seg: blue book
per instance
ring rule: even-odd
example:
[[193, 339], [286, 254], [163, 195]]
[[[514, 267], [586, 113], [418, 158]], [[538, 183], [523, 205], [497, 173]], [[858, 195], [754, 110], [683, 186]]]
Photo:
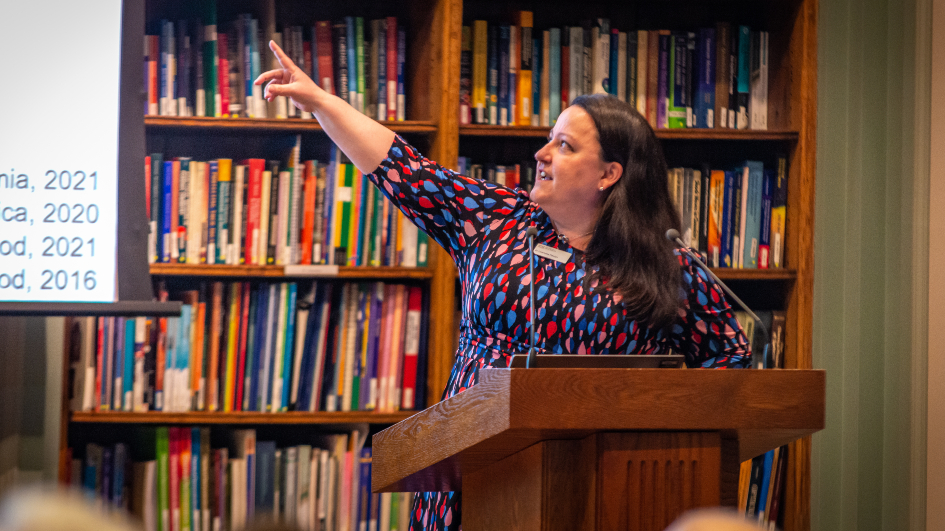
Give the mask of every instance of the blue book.
[[163, 192], [164, 197], [163, 202], [162, 215], [161, 244], [160, 246], [162, 251], [161, 262], [170, 262], [171, 258], [171, 239], [172, 216], [177, 214], [177, 212], [172, 212], [173, 198], [174, 194], [173, 179], [173, 161], [165, 161], [164, 166], [163, 179], [164, 183]]
[[737, 108], [736, 129], [748, 129], [748, 112], [750, 85], [750, 58], [751, 38], [749, 26], [739, 26], [737, 40], [738, 45], [737, 54], [737, 70], [736, 100]]
[[191, 427], [191, 450], [190, 489], [191, 499], [190, 501], [192, 529], [196, 530], [200, 530], [201, 514], [201, 446], [200, 427]]
[[693, 105], [693, 127], [702, 128], [714, 128], [716, 61], [716, 45], [714, 28], [701, 28], [698, 33], [696, 44], [695, 77], [695, 95]]
[[245, 411], [252, 411], [251, 407], [256, 404], [251, 399], [251, 388], [253, 376], [253, 370], [255, 354], [257, 325], [256, 321], [258, 312], [259, 300], [259, 290], [251, 287], [249, 301], [250, 307], [248, 313], [246, 341], [246, 359], [244, 360], [243, 401], [240, 407]]
[[275, 459], [276, 445], [275, 441], [257, 441], [255, 451], [256, 456], [255, 485], [255, 508], [257, 514], [272, 513], [275, 501], [275, 468], [277, 464]]
[[725, 171], [724, 189], [722, 210], [720, 252], [721, 258], [721, 267], [734, 267], [732, 247], [733, 243], [732, 238], [732, 216], [734, 209], [734, 192], [736, 173], [732, 171]]
[[490, 125], [498, 125], [499, 60], [498, 59], [498, 27], [493, 24], [488, 24], [487, 69], [487, 76], [486, 109], [487, 120]]
[[616, 96], [618, 93], [618, 78], [619, 46], [619, 33], [616, 29], [612, 29], [610, 39], [609, 62], [609, 77], [605, 82], [608, 93]]
[[399, 29], [398, 33], [397, 66], [398, 64], [397, 81], [397, 120], [402, 121], [406, 120], [405, 107], [405, 90], [404, 86], [405, 80], [405, 73], [406, 33], [404, 29]]
[[542, 64], [542, 42], [541, 38], [534, 38], [533, 43], [532, 68], [532, 125], [539, 125], [539, 118], [541, 115], [540, 105], [541, 107], [541, 77], [542, 69], [546, 66]]
[[253, 46], [256, 41], [256, 36], [252, 31], [252, 23], [250, 14], [241, 14], [239, 18], [238, 22], [243, 34], [243, 48], [241, 51], [241, 58], [243, 62], [243, 70], [245, 73], [245, 80], [243, 90], [243, 94], [245, 103], [244, 110], [245, 117], [255, 117], [255, 111], [253, 101], [253, 88], [255, 77], [255, 73], [253, 69]]
[[218, 168], [218, 163], [215, 159], [208, 162], [208, 169], [209, 179], [208, 184], [209, 192], [208, 205], [207, 242], [206, 263], [211, 264], [216, 262], [217, 225], [218, 195], [218, 181], [219, 177]]
[[[379, 35], [375, 35], [375, 39], [379, 40], [378, 47], [378, 70], [377, 75], [378, 85], [376, 90], [378, 101], [378, 113], [377, 120], [382, 121], [386, 121], [388, 104], [387, 99], [387, 42], [386, 38], [387, 32], [387, 19], [380, 19], [378, 24], [379, 30]], [[313, 52], [312, 50], [313, 63], [317, 63], [314, 46], [315, 40], [313, 36]], [[317, 77], [314, 79], [321, 79]]]
[[135, 334], [136, 320], [133, 318], [127, 318], [125, 325], [124, 343], [123, 384], [123, 409], [130, 412], [133, 408], [132, 402], [133, 398], [134, 373], [135, 361]]
[[319, 288], [320, 284], [316, 282], [312, 289], [314, 290], [312, 302], [305, 322], [296, 322], [303, 336], [303, 345], [301, 353], [302, 358], [299, 364], [299, 375], [298, 392], [295, 403], [291, 404], [296, 411], [307, 411], [307, 405], [308, 389], [311, 383], [312, 352], [310, 347], [312, 335], [316, 332], [313, 329], [313, 323], [319, 310]]
[[167, 100], [169, 96], [168, 87], [168, 80], [170, 61], [168, 43], [167, 25], [169, 21], [161, 20], [160, 53], [160, 68], [159, 91], [159, 115], [167, 115]]
[[[180, 397], [188, 397], [187, 402], [175, 404], [176, 410], [188, 410], [190, 405], [190, 395], [189, 384], [190, 380], [188, 371], [190, 363], [190, 332], [194, 307], [185, 304], [182, 307], [178, 330], [178, 336], [176, 353], [175, 358], [175, 367], [179, 377], [176, 383], [181, 382], [185, 383], [188, 387], [184, 389], [179, 389], [175, 387], [174, 391]], [[185, 378], [180, 376], [185, 374], [189, 376]]]
[[260, 97], [262, 94], [262, 88], [253, 84], [254, 80], [262, 73], [261, 66], [261, 60], [259, 36], [258, 20], [249, 16], [247, 19], [249, 28], [247, 38], [250, 49], [250, 54], [249, 58], [251, 71], [251, 75], [247, 80], [247, 96], [248, 100], [253, 104], [248, 107], [253, 110], [251, 117], [266, 117], [266, 105]]
[[372, 447], [365, 447], [361, 450], [360, 461], [358, 491], [359, 493], [357, 498], [358, 502], [356, 529], [367, 529], [372, 516], [371, 511], [372, 502], [371, 482], [372, 460]]
[[268, 304], [268, 287], [264, 284], [256, 288], [257, 298], [255, 320], [253, 332], [254, 338], [252, 352], [252, 362], [247, 364], [251, 369], [247, 396], [249, 401], [246, 410], [251, 411], [260, 411], [259, 406], [259, 386], [261, 359], [264, 351], [265, 333], [265, 326]]
[[166, 411], [174, 411], [171, 401], [174, 397], [173, 393], [168, 392], [173, 390], [171, 384], [174, 380], [176, 366], [175, 364], [179, 338], [179, 329], [181, 326], [181, 317], [167, 317], [165, 367], [164, 388], [162, 394], [161, 408]]
[[498, 125], [509, 125], [510, 108], [509, 89], [509, 62], [510, 30], [508, 25], [503, 25], [498, 27], [498, 105]]
[[657, 128], [668, 128], [668, 100], [669, 90], [668, 86], [669, 80], [669, 65], [672, 37], [669, 33], [664, 34], [661, 32], [658, 36], [658, 59], [657, 72], [658, 76], [657, 93]]
[[743, 164], [748, 168], [748, 189], [741, 192], [747, 195], [747, 199], [744, 203], [747, 207], [745, 217], [745, 233], [740, 237], [744, 238], [743, 263], [743, 268], [758, 268], [758, 260], [759, 238], [761, 227], [763, 164], [758, 161], [747, 161]]
[[379, 352], [380, 323], [383, 301], [383, 283], [374, 283], [368, 289], [368, 302], [370, 308], [367, 325], [367, 349], [365, 357], [365, 365], [362, 378], [362, 397], [359, 407], [360, 411], [374, 409], [375, 404], [372, 400], [372, 389], [377, 389], [377, 365]]
[[357, 72], [357, 58], [355, 34], [355, 20], [353, 16], [344, 16], [347, 48], [348, 82], [348, 94], [343, 96], [351, 106], [357, 108], [357, 95], [358, 91]]
[[111, 500], [114, 507], [121, 508], [125, 507], [126, 477], [126, 470], [128, 470], [128, 446], [124, 443], [116, 443], [114, 450], [114, 461]]
[[289, 403], [295, 345], [297, 283], [288, 283], [287, 310], [287, 315], [285, 335], [283, 374], [282, 402], [280, 410], [286, 410]]
[[553, 126], [561, 112], [561, 30], [558, 28], [553, 28], [549, 30], [549, 94], [549, 126]]
[[113, 449], [110, 447], [105, 447], [102, 452], [101, 475], [101, 483], [99, 493], [104, 501], [107, 503], [112, 501], [113, 467], [114, 463]]
[[773, 466], [773, 460], [774, 450], [770, 450], [764, 454], [764, 458], [758, 499], [756, 513], [757, 515], [761, 515], [765, 512], [766, 508], [767, 495]]
[[119, 411], [123, 410], [124, 387], [123, 383], [125, 358], [125, 343], [126, 321], [126, 317], [117, 317], [115, 323], [115, 345], [113, 362], [114, 371], [113, 375], [114, 383], [112, 401], [112, 410]]
[[274, 332], [278, 298], [278, 285], [273, 283], [268, 285], [267, 309], [263, 326], [263, 347], [260, 354], [261, 358], [261, 370], [259, 374], [260, 381], [258, 391], [258, 411], [264, 412], [268, 410], [268, 406], [271, 398], [270, 386], [272, 381], [273, 353], [275, 346]]
[[177, 52], [177, 57], [178, 89], [176, 96], [178, 101], [178, 116], [189, 116], [193, 114], [189, 110], [192, 104], [192, 98], [190, 74], [192, 66], [191, 63], [191, 50], [190, 39], [187, 33], [187, 20], [179, 20], [177, 26], [177, 44], [176, 48]]
[[771, 220], [772, 199], [774, 187], [777, 177], [777, 172], [773, 169], [765, 169], [762, 185], [762, 195], [761, 222], [759, 238], [758, 268], [768, 268], [770, 263], [770, 242]]

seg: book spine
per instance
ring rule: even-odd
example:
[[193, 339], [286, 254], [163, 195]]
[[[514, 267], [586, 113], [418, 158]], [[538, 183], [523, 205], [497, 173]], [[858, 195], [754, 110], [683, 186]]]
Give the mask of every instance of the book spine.
[[499, 69], [498, 60], [498, 27], [495, 25], [488, 25], [487, 67], [486, 92], [486, 123], [493, 125], [498, 125], [498, 73]]
[[737, 81], [736, 102], [737, 106], [736, 125], [736, 129], [747, 129], [749, 124], [750, 83], [751, 77], [751, 32], [748, 26], [739, 26], [737, 37], [738, 41], [737, 56]]
[[516, 15], [519, 32], [519, 58], [517, 79], [518, 83], [518, 98], [517, 102], [518, 112], [516, 124], [522, 126], [531, 125], [532, 103], [532, 74], [533, 61], [532, 12], [526, 11], [518, 11]]
[[485, 20], [477, 20], [473, 23], [472, 46], [472, 101], [471, 106], [474, 113], [474, 121], [478, 124], [488, 123], [486, 111], [487, 111], [488, 55], [488, 26]]

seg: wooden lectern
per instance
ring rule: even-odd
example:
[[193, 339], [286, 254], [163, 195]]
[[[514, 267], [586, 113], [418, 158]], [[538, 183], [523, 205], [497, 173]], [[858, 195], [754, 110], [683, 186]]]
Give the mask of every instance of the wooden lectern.
[[373, 436], [373, 492], [428, 491], [461, 491], [463, 531], [506, 530], [661, 530], [689, 508], [736, 504], [739, 463], [824, 428], [825, 413], [825, 372], [806, 370], [551, 369], [483, 369], [478, 384]]

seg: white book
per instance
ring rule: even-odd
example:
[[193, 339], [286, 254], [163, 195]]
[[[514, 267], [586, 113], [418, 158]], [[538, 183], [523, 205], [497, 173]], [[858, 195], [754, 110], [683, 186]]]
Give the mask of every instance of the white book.
[[256, 245], [253, 251], [253, 264], [258, 265], [266, 265], [269, 236], [269, 224], [270, 218], [269, 213], [270, 209], [272, 172], [266, 169], [262, 174], [260, 205], [259, 236], [255, 239]]
[[297, 491], [296, 487], [298, 479], [298, 447], [290, 447], [286, 449], [286, 465], [284, 503], [284, 520], [290, 524], [296, 523], [297, 513], [296, 502], [297, 504]]
[[398, 531], [407, 531], [409, 528], [409, 523], [410, 515], [414, 494], [412, 493], [396, 493], [400, 496], [398, 526]]
[[348, 300], [348, 304], [346, 308], [346, 325], [344, 330], [346, 334], [344, 358], [344, 374], [343, 391], [341, 395], [341, 411], [351, 411], [353, 379], [354, 373], [354, 369], [358, 361], [356, 358], [356, 347], [358, 339], [357, 334], [357, 316], [360, 309], [358, 303], [358, 285], [354, 283], [349, 283], [347, 287], [349, 291]]
[[279, 181], [277, 211], [277, 224], [275, 230], [275, 237], [276, 247], [275, 262], [278, 266], [287, 264], [286, 257], [286, 242], [290, 211], [290, 193], [292, 186], [293, 171], [284, 170], [279, 173]]
[[750, 83], [750, 128], [756, 130], [767, 130], [768, 84], [768, 32], [762, 31], [759, 35], [759, 47], [757, 51], [758, 57], [753, 62]]
[[317, 331], [317, 338], [314, 355], [315, 356], [311, 390], [312, 388], [309, 410], [313, 412], [318, 410], [319, 403], [322, 389], [322, 381], [326, 346], [327, 332], [330, 304], [327, 296], [320, 308], [313, 309], [320, 312], [319, 327]]
[[134, 345], [135, 351], [133, 372], [134, 376], [132, 390], [132, 402], [133, 410], [138, 412], [147, 411], [147, 405], [144, 400], [144, 391], [147, 384], [145, 370], [145, 358], [148, 349], [147, 340], [147, 317], [140, 316], [135, 318], [135, 336]]
[[307, 519], [308, 525], [308, 531], [316, 531], [318, 527], [317, 513], [318, 509], [317, 502], [318, 502], [317, 493], [319, 482], [319, 460], [320, 449], [312, 447], [308, 463], [310, 468], [309, 475], [309, 498]]
[[247, 166], [243, 165], [236, 165], [234, 173], [234, 188], [232, 192], [232, 209], [233, 215], [230, 224], [230, 230], [233, 242], [228, 249], [226, 264], [239, 265], [242, 248], [241, 242], [243, 237], [242, 230], [244, 191], [245, 182], [246, 178]]
[[291, 190], [290, 188], [291, 198], [289, 209], [288, 229], [284, 263], [287, 264], [299, 264], [301, 255], [299, 241], [301, 211], [303, 200], [301, 196], [302, 192], [303, 173], [304, 167], [300, 166], [297, 159], [292, 174]]
[[305, 530], [309, 528], [309, 513], [311, 497], [310, 486], [311, 460], [311, 454], [312, 448], [308, 445], [298, 445], [296, 490], [295, 515], [295, 521], [298, 528]]
[[95, 317], [81, 317], [76, 319], [73, 326], [77, 327], [81, 339], [79, 360], [73, 364], [73, 371], [74, 377], [71, 407], [72, 411], [91, 411], [93, 407], [96, 363], [95, 350], [97, 327]]
[[570, 28], [569, 43], [569, 97], [571, 100], [584, 93], [583, 86], [583, 67], [584, 57], [583, 50], [584, 46], [583, 41], [583, 28], [579, 26]]
[[353, 430], [351, 434], [351, 447], [348, 451], [351, 453], [352, 469], [352, 476], [350, 480], [349, 524], [348, 529], [355, 530], [357, 526], [359, 519], [358, 511], [360, 490], [360, 457], [367, 439], [367, 430]]
[[274, 334], [273, 328], [275, 320], [277, 301], [277, 284], [270, 284], [269, 288], [266, 320], [264, 324], [264, 334], [263, 347], [260, 353], [261, 359], [262, 371], [260, 375], [259, 388], [259, 398], [258, 411], [264, 412], [268, 410], [267, 406], [269, 394], [271, 377], [273, 352]]
[[[401, 266], [406, 267], [417, 267], [417, 255], [418, 227], [408, 219], [404, 218], [401, 223], [402, 253], [401, 262]], [[403, 216], [400, 212], [397, 214]]]
[[[616, 76], [616, 82], [617, 86], [616, 95], [622, 101], [627, 101], [627, 36], [626, 32], [618, 32], [618, 50], [617, 73], [611, 73], [611, 83], [614, 83], [614, 76]], [[632, 105], [636, 102], [630, 102]]]
[[388, 492], [380, 493], [379, 514], [379, 520], [378, 531], [391, 531], [390, 521], [391, 517], [390, 513], [391, 509], [392, 493]]
[[[308, 309], [299, 309], [296, 315], [295, 338], [293, 361], [292, 378], [290, 390], [290, 404], [297, 404], [300, 379], [301, 364], [307, 338], [305, 332], [310, 310]], [[305, 298], [310, 305], [313, 301], [313, 297], [311, 296]]]
[[202, 228], [201, 210], [207, 208], [201, 196], [202, 181], [205, 177], [201, 169], [201, 163], [197, 161], [190, 161], [189, 193], [187, 225], [185, 248], [185, 262], [191, 264], [199, 263], [200, 249], [200, 235]]
[[327, 449], [319, 449], [317, 457], [319, 474], [316, 498], [316, 511], [317, 527], [320, 529], [328, 529], [326, 521], [328, 512], [329, 496], [329, 489], [331, 488], [330, 453]]

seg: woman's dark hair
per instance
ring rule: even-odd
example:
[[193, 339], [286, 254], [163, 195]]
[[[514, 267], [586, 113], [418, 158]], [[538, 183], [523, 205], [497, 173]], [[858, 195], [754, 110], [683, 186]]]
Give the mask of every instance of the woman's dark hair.
[[596, 267], [586, 277], [588, 284], [605, 279], [606, 287], [619, 293], [628, 316], [652, 328], [664, 328], [673, 322], [680, 306], [681, 269], [672, 251], [674, 245], [664, 237], [669, 228], [680, 229], [679, 216], [670, 198], [667, 183], [667, 166], [661, 146], [648, 123], [633, 106], [610, 95], [596, 94], [576, 97], [572, 103], [584, 109], [594, 121], [600, 142], [602, 159], [606, 162], [617, 162], [623, 166], [623, 175], [608, 191], [595, 232], [585, 251], [587, 263]]

